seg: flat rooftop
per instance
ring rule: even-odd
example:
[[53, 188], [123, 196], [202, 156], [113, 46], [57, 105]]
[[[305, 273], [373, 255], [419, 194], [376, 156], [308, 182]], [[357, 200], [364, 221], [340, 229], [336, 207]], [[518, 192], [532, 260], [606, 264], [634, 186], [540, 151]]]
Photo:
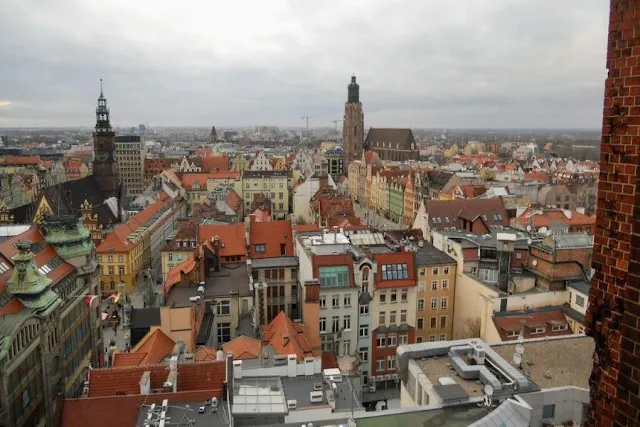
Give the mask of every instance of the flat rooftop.
[[[584, 388], [589, 388], [588, 380], [593, 366], [593, 353], [595, 349], [595, 344], [592, 338], [584, 335], [573, 335], [558, 338], [523, 340], [524, 352], [521, 365], [525, 375], [530, 375], [530, 379], [542, 389], [566, 386], [574, 386]], [[491, 345], [491, 348], [508, 361], [512, 359], [517, 343], [511, 342]]]
[[[228, 427], [229, 423], [229, 416], [221, 400], [218, 404], [218, 412], [211, 412], [210, 402], [203, 413], [199, 413], [199, 408], [205, 405], [205, 401], [198, 401], [183, 403], [173, 403], [169, 401], [166, 416], [168, 419], [168, 425], [179, 425], [201, 427]], [[140, 407], [138, 419], [136, 426], [143, 426], [150, 408], [149, 404]], [[114, 425], [118, 424], [117, 419], [117, 408], [113, 408], [115, 417], [114, 420]], [[155, 405], [155, 412], [159, 412], [161, 405]]]

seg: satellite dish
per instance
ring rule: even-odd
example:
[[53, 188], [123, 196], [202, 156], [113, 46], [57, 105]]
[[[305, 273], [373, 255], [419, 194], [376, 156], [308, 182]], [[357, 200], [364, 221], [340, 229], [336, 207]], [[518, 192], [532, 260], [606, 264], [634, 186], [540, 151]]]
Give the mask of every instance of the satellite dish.
[[491, 397], [492, 396], [494, 392], [494, 387], [489, 384], [488, 384], [484, 386], [484, 392], [487, 396]]
[[530, 239], [527, 239], [527, 244], [530, 245], [532, 244], [532, 239], [528, 238]]
[[513, 358], [513, 362], [515, 366], [520, 366], [521, 362], [522, 362], [522, 358], [521, 354], [515, 353], [514, 352]]
[[522, 332], [518, 335], [517, 342], [520, 344], [522, 344], [524, 339], [522, 333]]
[[533, 259], [532, 261], [532, 265], [535, 266], [537, 266], [538, 262], [536, 259]]
[[531, 233], [532, 227], [529, 223], [526, 227], [526, 229], [529, 233], [530, 231]]
[[524, 346], [522, 344], [518, 343], [515, 347], [515, 353], [519, 355], [525, 354], [524, 353]]

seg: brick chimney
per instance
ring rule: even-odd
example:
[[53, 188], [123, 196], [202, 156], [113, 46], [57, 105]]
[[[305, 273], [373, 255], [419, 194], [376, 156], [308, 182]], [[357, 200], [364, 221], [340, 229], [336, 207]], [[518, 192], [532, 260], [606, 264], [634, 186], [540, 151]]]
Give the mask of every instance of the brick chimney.
[[319, 323], [319, 298], [320, 284], [319, 280], [315, 279], [304, 282], [304, 296], [303, 319], [303, 323], [308, 327], [308, 334], [314, 355], [320, 355], [322, 351], [322, 346], [320, 338]]

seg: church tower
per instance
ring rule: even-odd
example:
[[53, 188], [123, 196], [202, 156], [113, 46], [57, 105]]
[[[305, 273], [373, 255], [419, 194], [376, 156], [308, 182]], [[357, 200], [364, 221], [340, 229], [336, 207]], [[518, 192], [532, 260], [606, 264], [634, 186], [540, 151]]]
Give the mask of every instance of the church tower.
[[103, 198], [119, 197], [119, 170], [116, 155], [115, 133], [111, 127], [110, 120], [110, 113], [107, 105], [107, 101], [103, 94], [101, 78], [101, 90], [96, 110], [96, 123], [94, 135], [94, 150], [95, 156], [93, 164], [93, 173], [101, 189]]
[[347, 164], [362, 157], [362, 152], [364, 140], [364, 116], [362, 108], [362, 104], [359, 99], [359, 87], [355, 75], [351, 77], [351, 81], [348, 87], [348, 99], [345, 105], [345, 110], [343, 124], [343, 141]]

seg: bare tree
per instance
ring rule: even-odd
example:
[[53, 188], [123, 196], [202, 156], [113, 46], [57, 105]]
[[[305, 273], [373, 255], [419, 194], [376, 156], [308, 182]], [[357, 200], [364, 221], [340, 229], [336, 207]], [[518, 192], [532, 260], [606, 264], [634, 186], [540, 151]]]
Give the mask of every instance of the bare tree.
[[481, 334], [481, 320], [479, 316], [475, 318], [469, 318], [465, 320], [464, 336], [460, 338], [480, 338]]
[[296, 219], [296, 224], [307, 224], [308, 222], [304, 216], [303, 215], [299, 215]]

